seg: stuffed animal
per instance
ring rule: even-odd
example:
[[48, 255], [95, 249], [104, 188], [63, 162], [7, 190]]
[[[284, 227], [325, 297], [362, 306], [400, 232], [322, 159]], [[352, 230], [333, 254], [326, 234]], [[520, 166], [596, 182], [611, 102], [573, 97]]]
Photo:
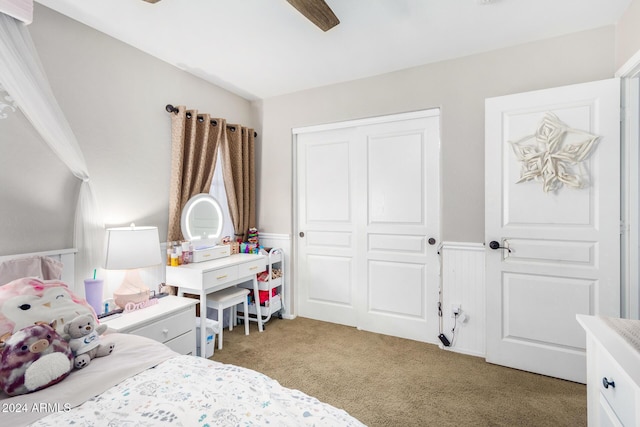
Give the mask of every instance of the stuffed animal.
[[78, 316], [86, 314], [91, 314], [95, 312], [87, 302], [73, 293], [65, 283], [58, 281], [45, 281], [35, 278], [22, 278], [0, 287], [0, 337], [6, 333], [13, 333], [25, 327], [43, 322], [48, 324], [56, 320], [56, 332], [62, 336], [64, 324]]
[[42, 323], [23, 328], [12, 334], [5, 334], [0, 341], [0, 387], [6, 394], [13, 396], [33, 392], [57, 383], [66, 377], [73, 368], [73, 355], [69, 345], [55, 330], [55, 321], [50, 324]]
[[115, 343], [101, 343], [100, 335], [107, 330], [107, 325], [101, 325], [97, 326], [94, 317], [90, 314], [78, 316], [64, 326], [64, 338], [69, 341], [70, 347], [74, 355], [74, 365], [76, 369], [81, 369], [87, 366], [93, 358], [106, 356], [112, 353]]

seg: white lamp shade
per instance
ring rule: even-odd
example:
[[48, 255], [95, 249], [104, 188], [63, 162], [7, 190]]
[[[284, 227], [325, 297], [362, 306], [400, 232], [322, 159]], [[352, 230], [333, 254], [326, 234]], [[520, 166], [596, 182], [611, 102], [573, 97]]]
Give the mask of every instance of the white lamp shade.
[[157, 265], [162, 262], [160, 251], [159, 236], [157, 227], [140, 227], [133, 226], [129, 227], [110, 228], [106, 230], [104, 261], [103, 268], [113, 270], [120, 270], [140, 268]]

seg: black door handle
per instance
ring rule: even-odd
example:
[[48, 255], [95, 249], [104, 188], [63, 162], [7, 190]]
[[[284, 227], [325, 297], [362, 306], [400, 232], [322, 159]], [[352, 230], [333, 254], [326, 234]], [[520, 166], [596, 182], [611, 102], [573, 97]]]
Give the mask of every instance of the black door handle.
[[606, 388], [608, 389], [610, 385], [613, 388], [615, 388], [615, 383], [614, 381], [610, 381], [605, 377], [603, 377], [602, 381], [604, 388]]
[[491, 241], [489, 244], [489, 247], [494, 250], [501, 249], [505, 249], [509, 252], [511, 252], [511, 250], [507, 247], [501, 246], [499, 242], [495, 241]]

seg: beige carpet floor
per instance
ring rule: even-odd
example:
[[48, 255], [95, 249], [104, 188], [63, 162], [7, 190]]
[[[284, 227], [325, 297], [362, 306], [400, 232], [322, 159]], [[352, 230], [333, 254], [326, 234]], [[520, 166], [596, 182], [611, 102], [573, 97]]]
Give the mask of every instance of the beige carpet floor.
[[586, 426], [586, 386], [579, 384], [486, 363], [484, 359], [443, 350], [434, 345], [361, 331], [354, 328], [299, 317], [293, 320], [271, 319], [263, 333], [258, 333], [256, 324], [252, 322], [249, 336], [244, 336], [244, 326], [237, 327], [231, 332], [225, 330], [222, 350], [216, 349], [212, 359], [253, 369], [268, 375], [287, 387], [297, 389], [344, 410], [370, 426]]

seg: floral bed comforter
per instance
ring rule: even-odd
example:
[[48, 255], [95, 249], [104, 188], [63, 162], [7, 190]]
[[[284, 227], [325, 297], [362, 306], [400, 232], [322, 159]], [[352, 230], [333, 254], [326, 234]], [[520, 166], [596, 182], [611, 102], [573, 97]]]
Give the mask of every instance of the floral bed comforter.
[[160, 425], [187, 426], [363, 426], [360, 422], [343, 411], [320, 401], [299, 391], [283, 387], [276, 381], [255, 371], [192, 356], [176, 356], [125, 380], [95, 397], [72, 409], [53, 413], [38, 421], [32, 426], [57, 426], [65, 425], [88, 426], [156, 426]]

